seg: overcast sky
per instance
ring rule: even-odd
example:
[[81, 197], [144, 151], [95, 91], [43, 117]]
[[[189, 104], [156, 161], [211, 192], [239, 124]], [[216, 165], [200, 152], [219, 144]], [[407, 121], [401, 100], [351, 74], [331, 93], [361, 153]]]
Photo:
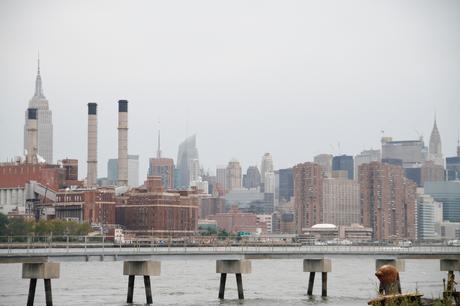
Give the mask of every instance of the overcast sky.
[[87, 102], [98, 102], [99, 138], [99, 178], [106, 175], [107, 159], [117, 155], [117, 100], [129, 99], [129, 154], [140, 154], [140, 178], [144, 180], [148, 165], [147, 158], [156, 155], [158, 120], [161, 124], [163, 155], [176, 159], [178, 145], [188, 135], [196, 133], [200, 160], [205, 170], [215, 171], [216, 165], [226, 164], [232, 158], [239, 159], [244, 170], [251, 164], [259, 165], [264, 152], [272, 152], [276, 169], [311, 160], [318, 153], [356, 154], [364, 149], [380, 148], [381, 130], [395, 139], [415, 139], [420, 134], [428, 141], [436, 112], [445, 157], [454, 155], [460, 122], [460, 1], [158, 1], [0, 1], [0, 161], [22, 154], [24, 112], [34, 92], [38, 48], [40, 52], [44, 92], [53, 113], [55, 159], [78, 158], [80, 163], [80, 178], [86, 177]]

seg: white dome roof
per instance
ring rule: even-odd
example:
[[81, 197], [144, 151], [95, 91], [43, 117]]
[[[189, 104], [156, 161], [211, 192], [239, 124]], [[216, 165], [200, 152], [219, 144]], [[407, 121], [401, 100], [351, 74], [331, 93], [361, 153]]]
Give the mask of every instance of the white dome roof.
[[313, 226], [312, 227], [312, 228], [319, 229], [336, 229], [337, 227], [336, 225], [332, 224], [317, 224]]

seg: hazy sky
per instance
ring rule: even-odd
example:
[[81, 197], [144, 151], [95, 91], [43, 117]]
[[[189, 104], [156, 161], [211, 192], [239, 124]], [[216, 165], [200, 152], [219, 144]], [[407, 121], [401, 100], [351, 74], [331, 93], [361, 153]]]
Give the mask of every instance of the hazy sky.
[[156, 154], [158, 120], [161, 121], [163, 155], [177, 159], [177, 146], [188, 135], [196, 133], [200, 160], [204, 167], [214, 172], [216, 165], [225, 164], [232, 158], [240, 160], [244, 170], [251, 164], [259, 165], [263, 152], [272, 152], [276, 169], [311, 160], [318, 153], [355, 154], [364, 149], [380, 147], [381, 130], [395, 139], [415, 139], [422, 133], [427, 144], [436, 112], [445, 156], [454, 155], [460, 122], [460, 1], [137, 1], [0, 1], [0, 161], [22, 153], [24, 112], [34, 92], [37, 52], [40, 48], [43, 88], [53, 114], [55, 159], [79, 158], [81, 179], [86, 176], [87, 102], [98, 102], [99, 136], [99, 177], [105, 176], [107, 159], [117, 155], [117, 100], [129, 99], [129, 154], [140, 154], [140, 176], [143, 181], [148, 165], [147, 158]]

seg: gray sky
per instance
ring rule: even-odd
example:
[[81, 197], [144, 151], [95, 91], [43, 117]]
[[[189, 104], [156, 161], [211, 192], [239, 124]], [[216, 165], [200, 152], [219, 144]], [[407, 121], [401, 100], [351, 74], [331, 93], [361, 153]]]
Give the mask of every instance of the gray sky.
[[354, 154], [364, 149], [380, 147], [381, 130], [395, 139], [414, 139], [421, 132], [427, 144], [436, 112], [445, 156], [455, 155], [460, 109], [460, 1], [452, 1], [142, 1], [4, 1], [0, 1], [0, 140], [0, 161], [22, 153], [24, 112], [34, 91], [37, 52], [40, 48], [43, 88], [53, 114], [55, 159], [79, 158], [81, 179], [86, 176], [86, 151], [87, 103], [93, 101], [99, 104], [99, 176], [105, 176], [107, 159], [117, 155], [117, 99], [129, 99], [129, 154], [140, 154], [140, 178], [144, 180], [148, 158], [156, 153], [157, 121], [161, 121], [163, 155], [177, 158], [177, 145], [189, 134], [196, 133], [200, 159], [205, 169], [215, 170], [216, 165], [225, 164], [233, 157], [241, 161], [244, 171], [251, 164], [259, 165], [263, 152], [272, 152], [276, 169], [310, 160], [318, 153], [340, 153]]

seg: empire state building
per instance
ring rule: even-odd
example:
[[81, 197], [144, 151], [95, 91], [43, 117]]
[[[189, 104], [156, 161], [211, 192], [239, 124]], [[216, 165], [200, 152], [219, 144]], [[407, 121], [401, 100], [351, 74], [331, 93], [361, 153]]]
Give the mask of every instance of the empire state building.
[[[40, 61], [38, 58], [38, 68], [35, 85], [35, 91], [34, 96], [30, 99], [29, 103], [28, 108], [37, 108], [38, 130], [38, 155], [44, 159], [46, 163], [53, 163], [53, 136], [52, 113], [49, 109], [49, 105], [48, 101], [44, 95], [42, 87], [42, 81], [40, 73]], [[24, 128], [24, 148], [26, 151], [27, 137], [27, 129], [25, 123]], [[25, 113], [26, 123], [27, 121], [27, 109]]]

